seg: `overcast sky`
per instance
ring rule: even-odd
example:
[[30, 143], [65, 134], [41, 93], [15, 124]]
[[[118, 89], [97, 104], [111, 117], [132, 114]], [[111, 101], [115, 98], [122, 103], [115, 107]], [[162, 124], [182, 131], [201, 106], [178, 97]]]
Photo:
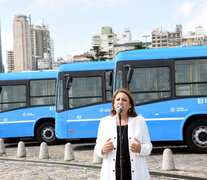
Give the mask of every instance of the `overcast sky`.
[[12, 27], [13, 19], [16, 14], [31, 15], [32, 25], [40, 20], [38, 19], [44, 19], [46, 24], [48, 24], [51, 35], [54, 41], [55, 58], [60, 57], [66, 58], [68, 54], [72, 56], [89, 51], [92, 46], [91, 43], [92, 36], [96, 34], [101, 34], [101, 27], [106, 26], [111, 26], [114, 33], [122, 32], [123, 28], [130, 28], [131, 30], [133, 40], [146, 40], [141, 36], [151, 34], [153, 28], [162, 27], [163, 30], [174, 31], [176, 24], [181, 24], [183, 27], [183, 32], [185, 36], [189, 31], [194, 31], [196, 27], [201, 25], [205, 27], [205, 33], [207, 30], [207, 0], [127, 0], [0, 0], [0, 15], [2, 39], [3, 59], [5, 64], [6, 58], [6, 50], [11, 50], [13, 47], [13, 36]]

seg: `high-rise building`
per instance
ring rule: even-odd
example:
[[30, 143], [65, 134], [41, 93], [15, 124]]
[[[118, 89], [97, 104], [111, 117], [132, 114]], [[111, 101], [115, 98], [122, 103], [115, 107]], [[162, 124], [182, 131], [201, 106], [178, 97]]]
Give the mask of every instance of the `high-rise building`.
[[45, 63], [51, 65], [47, 68], [52, 69], [52, 60], [54, 56], [53, 51], [53, 46], [51, 45], [53, 42], [50, 37], [50, 33], [48, 27], [44, 22], [44, 20], [43, 20], [37, 25], [33, 25], [32, 30], [32, 41], [33, 51], [33, 55], [35, 59], [35, 64], [33, 65], [33, 69], [38, 70], [37, 64], [40, 59], [41, 56], [43, 60], [45, 56], [46, 57], [44, 61], [48, 63]]
[[13, 72], [14, 70], [14, 51], [12, 50], [8, 50], [7, 53], [7, 71], [9, 72]]
[[13, 22], [13, 33], [14, 59], [14, 70], [15, 72], [26, 71], [31, 71], [32, 69], [32, 57], [31, 38], [31, 27], [27, 19], [28, 17], [24, 15], [15, 15]]
[[54, 49], [54, 41], [50, 36], [51, 49], [51, 56], [53, 62], [55, 60]]
[[4, 70], [3, 65], [2, 53], [2, 49], [1, 38], [1, 21], [0, 24], [0, 73], [4, 72], [4, 71], [3, 68]]
[[108, 54], [107, 57], [108, 60], [112, 60], [113, 59], [114, 49], [114, 44], [116, 40], [116, 35], [112, 32], [112, 28], [107, 26], [108, 27], [102, 27], [102, 34], [94, 35], [92, 38], [93, 43], [92, 41], [93, 46], [99, 46], [101, 50], [102, 51], [106, 52]]

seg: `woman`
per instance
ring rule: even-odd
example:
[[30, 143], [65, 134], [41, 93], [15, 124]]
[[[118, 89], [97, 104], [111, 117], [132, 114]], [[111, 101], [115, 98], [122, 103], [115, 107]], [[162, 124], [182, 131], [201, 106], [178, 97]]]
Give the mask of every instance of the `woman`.
[[123, 110], [121, 113], [122, 145], [123, 153], [123, 180], [146, 180], [150, 178], [146, 162], [145, 157], [151, 153], [152, 148], [152, 144], [151, 144], [147, 126], [145, 121], [143, 117], [137, 115], [135, 108], [135, 104], [133, 98], [131, 94], [128, 90], [124, 89], [118, 89], [113, 95], [111, 115], [106, 117], [102, 119], [100, 123], [99, 128], [95, 149], [97, 155], [103, 158], [101, 173], [101, 180], [120, 180], [120, 162], [119, 155], [120, 157], [119, 140], [119, 126], [120, 126], [118, 113], [118, 109], [121, 107]]

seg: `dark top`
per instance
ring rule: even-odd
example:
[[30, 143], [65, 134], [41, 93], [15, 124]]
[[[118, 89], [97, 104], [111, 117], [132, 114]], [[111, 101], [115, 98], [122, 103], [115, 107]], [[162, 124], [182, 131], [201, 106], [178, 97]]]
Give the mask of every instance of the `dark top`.
[[[122, 134], [122, 141], [123, 163], [123, 180], [131, 180], [131, 166], [129, 150], [128, 139], [128, 125], [124, 126], [121, 126]], [[120, 180], [120, 149], [119, 132], [119, 126], [117, 126], [117, 146], [116, 163], [116, 180]]]

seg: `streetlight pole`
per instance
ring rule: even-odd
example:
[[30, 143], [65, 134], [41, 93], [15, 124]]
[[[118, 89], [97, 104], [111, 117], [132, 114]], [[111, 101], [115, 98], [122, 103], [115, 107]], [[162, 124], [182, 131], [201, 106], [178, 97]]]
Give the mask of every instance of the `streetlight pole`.
[[144, 35], [141, 37], [145, 37], [146, 43], [146, 48], [148, 46], [147, 43], [147, 38], [151, 36], [149, 35]]

